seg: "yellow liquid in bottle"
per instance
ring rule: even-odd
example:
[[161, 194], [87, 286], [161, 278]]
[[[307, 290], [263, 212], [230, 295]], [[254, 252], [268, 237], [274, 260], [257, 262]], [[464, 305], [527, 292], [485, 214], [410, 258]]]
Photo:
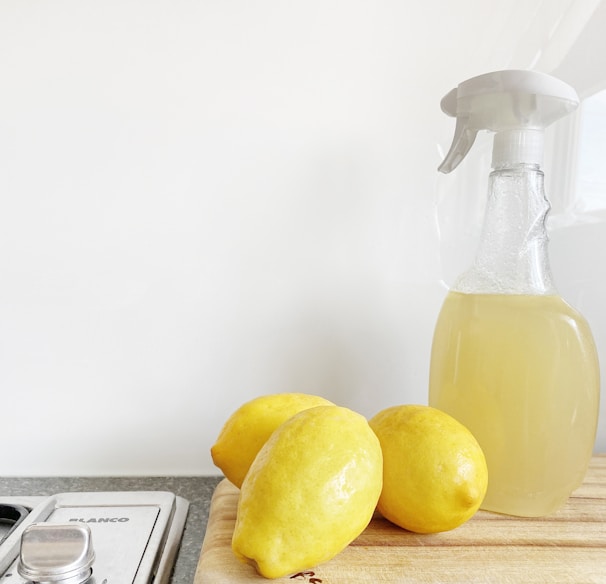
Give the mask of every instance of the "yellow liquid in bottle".
[[482, 509], [522, 516], [541, 516], [556, 511], [583, 480], [595, 441], [599, 400], [599, 366], [592, 334], [584, 318], [557, 295], [537, 296], [525, 295], [471, 294], [450, 292], [445, 300], [436, 327], [432, 350], [429, 403], [449, 413], [469, 428], [483, 448], [488, 464], [489, 483]]

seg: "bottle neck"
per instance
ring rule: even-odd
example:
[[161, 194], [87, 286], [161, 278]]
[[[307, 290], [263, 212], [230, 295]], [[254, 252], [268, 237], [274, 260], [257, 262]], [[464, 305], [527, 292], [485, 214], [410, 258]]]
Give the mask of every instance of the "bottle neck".
[[514, 164], [495, 168], [490, 174], [486, 214], [479, 248], [474, 264], [470, 270], [461, 276], [454, 286], [454, 290], [470, 293], [516, 294], [529, 294], [536, 295], [556, 293], [552, 278], [548, 253], [548, 239], [545, 222], [550, 206], [544, 192], [544, 175], [537, 164]]

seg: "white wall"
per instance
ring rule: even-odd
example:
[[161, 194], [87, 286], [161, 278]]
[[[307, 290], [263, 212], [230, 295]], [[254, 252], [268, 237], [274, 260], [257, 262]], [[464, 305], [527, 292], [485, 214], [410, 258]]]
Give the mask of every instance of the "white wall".
[[[514, 67], [552, 70], [564, 59], [596, 5], [597, 1], [483, 0], [409, 2], [398, 0], [257, 0], [108, 0], [0, 1], [0, 376], [2, 432], [0, 475], [202, 474], [215, 472], [208, 451], [224, 420], [240, 403], [265, 392], [292, 391], [318, 393], [369, 415], [393, 403], [426, 402], [429, 355], [434, 323], [452, 273], [462, 268], [480, 220], [473, 212], [483, 196], [483, 183], [452, 212], [462, 178], [437, 176], [436, 168], [454, 127], [439, 110], [440, 97], [464, 78], [490, 70]], [[600, 314], [605, 275], [572, 290], [599, 327], [595, 332], [602, 356], [606, 350], [606, 322]], [[557, 281], [566, 281], [575, 258], [554, 257]], [[581, 234], [573, 243], [579, 256], [590, 252]], [[603, 414], [597, 450], [606, 450]]]

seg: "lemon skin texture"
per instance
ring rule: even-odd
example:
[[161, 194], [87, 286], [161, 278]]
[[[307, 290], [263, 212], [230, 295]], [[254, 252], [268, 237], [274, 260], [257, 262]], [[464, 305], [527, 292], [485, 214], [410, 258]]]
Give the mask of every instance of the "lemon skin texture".
[[289, 418], [303, 410], [320, 405], [335, 405], [331, 402], [320, 396], [302, 393], [279, 393], [260, 396], [242, 405], [228, 418], [214, 444], [211, 448], [211, 456], [214, 463], [233, 484], [240, 488], [247, 472], [258, 452], [276, 428]]
[[363, 416], [349, 409], [337, 406], [321, 406], [298, 413], [275, 431], [256, 457], [242, 485], [232, 541], [232, 549], [238, 558], [253, 565], [260, 574], [268, 578], [277, 578], [313, 567], [332, 558], [349, 545], [366, 527], [372, 518], [382, 488], [382, 454], [379, 442]]
[[488, 472], [483, 451], [469, 430], [449, 415], [432, 407], [420, 405], [396, 405], [380, 412], [368, 421], [380, 440], [384, 459], [383, 489], [378, 504], [377, 509], [386, 519], [407, 530], [419, 533], [432, 533], [446, 531], [456, 528], [472, 517], [481, 505], [487, 490]]

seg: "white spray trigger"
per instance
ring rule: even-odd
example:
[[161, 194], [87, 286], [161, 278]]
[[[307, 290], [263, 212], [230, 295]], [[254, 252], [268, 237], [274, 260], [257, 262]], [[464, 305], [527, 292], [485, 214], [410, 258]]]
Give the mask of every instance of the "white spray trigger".
[[467, 154], [473, 145], [477, 135], [477, 130], [469, 127], [467, 120], [457, 117], [454, 138], [448, 153], [441, 164], [438, 168], [439, 172], [448, 173], [457, 167]]
[[455, 134], [449, 151], [438, 170], [446, 174], [455, 169], [471, 149], [478, 131], [485, 130], [497, 132], [493, 149], [493, 167], [509, 163], [534, 163], [541, 164], [543, 148], [542, 141], [543, 130], [549, 125], [578, 107], [579, 99], [574, 89], [560, 80], [546, 74], [523, 70], [506, 70], [484, 74], [465, 81], [449, 92], [441, 101], [441, 108], [448, 115], [456, 118]]
[[466, 117], [457, 115], [457, 87], [443, 97], [440, 104], [443, 112], [452, 117], [456, 117], [456, 123], [455, 132], [450, 149], [438, 170], [444, 173], [448, 173], [458, 166], [473, 145], [477, 134], [477, 130], [471, 128]]

